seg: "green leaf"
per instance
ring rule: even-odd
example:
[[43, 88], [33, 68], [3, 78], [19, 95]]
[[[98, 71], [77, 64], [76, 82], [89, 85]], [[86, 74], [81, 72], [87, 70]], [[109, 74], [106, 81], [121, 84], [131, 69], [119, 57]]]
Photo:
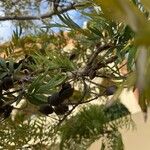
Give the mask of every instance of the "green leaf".
[[130, 46], [128, 55], [127, 68], [129, 70], [131, 70], [133, 66], [133, 63], [135, 59], [135, 57], [137, 50], [135, 47], [131, 47]]
[[51, 88], [53, 88], [59, 85], [66, 80], [67, 77], [63, 75], [59, 74], [58, 74], [52, 78], [49, 82], [44, 85], [39, 86], [41, 87], [35, 92], [40, 93], [45, 93], [49, 94], [51, 90]]
[[14, 74], [16, 74], [20, 72], [22, 67], [22, 63], [18, 66], [19, 67], [14, 70]]
[[8, 66], [10, 73], [13, 73], [14, 71], [14, 63], [11, 59], [9, 62], [9, 66]]
[[139, 94], [139, 104], [143, 112], [147, 113], [147, 105], [146, 96], [144, 91], [140, 91]]
[[69, 59], [67, 56], [60, 54], [59, 54], [56, 52], [50, 53], [52, 52], [47, 52], [47, 56], [48, 55], [50, 60], [46, 61], [45, 59], [45, 61], [50, 68], [55, 68], [53, 69], [57, 68], [55, 69], [61, 68], [66, 70], [67, 71], [72, 71], [76, 68], [75, 64], [71, 61]]
[[35, 91], [38, 90], [42, 82], [46, 76], [48, 72], [49, 68], [44, 72], [46, 73], [43, 74], [38, 76], [32, 83], [29, 87], [28, 89], [28, 93], [31, 93], [29, 94], [33, 93], [32, 94], [37, 92]]
[[135, 8], [135, 5], [129, 1], [112, 0], [107, 1], [105, 0], [94, 0], [95, 3], [99, 5], [104, 13], [104, 15], [108, 18], [112, 20], [121, 21], [119, 22], [124, 22], [130, 26], [133, 30], [133, 31], [137, 31], [141, 28], [142, 28], [145, 23], [146, 25], [146, 21], [147, 22], [145, 17], [144, 16], [136, 6]]
[[54, 24], [49, 24], [45, 26], [41, 27], [44, 28], [51, 28], [55, 27], [62, 28], [67, 28], [68, 26], [62, 24], [56, 23]]
[[[104, 106], [96, 105], [89, 105], [83, 108], [74, 116], [70, 118], [59, 128], [61, 139], [62, 140], [60, 145], [62, 150], [63, 149], [69, 149], [70, 146], [74, 146], [77, 150], [80, 146], [85, 146], [84, 149], [86, 149], [89, 145], [89, 144], [93, 142], [101, 137], [106, 137], [106, 134], [109, 134], [110, 139], [111, 147], [114, 147], [118, 149], [119, 147], [122, 148], [122, 142], [120, 134], [116, 129], [120, 128], [126, 124], [128, 124], [127, 121], [131, 119], [127, 117], [123, 119], [122, 116], [125, 116], [129, 114], [129, 111], [122, 105], [124, 104], [117, 103], [111, 107], [106, 110]], [[118, 139], [120, 141], [114, 141]], [[118, 137], [116, 136], [118, 133]], [[120, 118], [119, 120], [117, 119]]]
[[43, 95], [39, 94], [32, 94], [30, 95], [28, 94], [25, 96], [27, 100], [31, 103], [35, 105], [38, 105], [43, 104], [47, 102], [47, 97]]
[[1, 58], [0, 61], [0, 67], [5, 70], [7, 70], [7, 66], [5, 60]]
[[7, 75], [8, 75], [8, 72], [4, 72], [0, 74], [0, 79], [1, 79]]
[[81, 30], [81, 27], [72, 20], [69, 16], [70, 15], [58, 15], [58, 16], [61, 20], [61, 21], [67, 25], [71, 28], [75, 29], [76, 30]]
[[58, 15], [58, 16], [63, 23], [67, 25], [70, 29], [75, 30], [85, 35], [86, 36], [90, 35], [90, 33], [86, 30], [82, 29], [79, 25], [72, 20], [69, 15]]
[[99, 36], [102, 37], [103, 37], [102, 32], [100, 31], [95, 27], [89, 27], [87, 28], [93, 32], [91, 33], [95, 33], [94, 34]]

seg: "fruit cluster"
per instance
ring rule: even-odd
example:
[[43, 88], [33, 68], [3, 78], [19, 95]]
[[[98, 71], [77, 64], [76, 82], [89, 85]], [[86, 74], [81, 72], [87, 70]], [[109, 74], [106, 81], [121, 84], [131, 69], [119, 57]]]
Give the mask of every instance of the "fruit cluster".
[[[29, 68], [30, 71], [31, 69], [29, 66], [30, 63], [35, 64], [35, 62], [31, 56], [26, 55], [24, 59], [22, 59], [18, 62], [14, 62], [12, 63], [11, 61], [7, 61], [7, 62], [3, 64], [6, 64], [6, 67], [5, 69], [8, 70], [10, 69], [9, 66], [13, 65], [13, 69], [17, 69], [21, 64], [21, 71], [25, 71], [24, 72], [26, 75]], [[13, 73], [9, 74], [11, 73], [7, 73], [7, 75], [6, 75], [1, 79], [0, 84], [0, 88], [1, 92], [3, 90], [7, 91], [9, 89], [13, 87], [13, 81], [14, 83], [12, 76], [11, 78], [12, 74]], [[5, 65], [1, 65], [4, 66], [5, 66]], [[6, 73], [5, 71], [4, 73]]]
[[13, 87], [13, 80], [11, 76], [6, 76], [3, 78], [2, 79], [0, 84], [1, 90], [5, 90], [6, 91], [11, 88]]
[[[1, 120], [0, 121], [2, 121], [9, 117], [13, 109], [13, 106], [10, 105], [12, 104], [6, 103], [1, 99], [0, 100], [0, 110]], [[3, 90], [5, 90], [6, 91], [12, 88], [13, 88], [14, 83], [13, 78], [9, 75], [7, 75], [1, 79], [0, 85], [0, 89], [1, 91], [0, 91], [2, 95], [2, 89]]]
[[73, 95], [74, 89], [75, 88], [72, 88], [70, 83], [66, 82], [68, 83], [64, 83], [62, 86], [60, 91], [52, 94], [52, 95], [48, 97], [47, 104], [44, 104], [40, 105], [39, 111], [42, 113], [46, 115], [52, 114], [54, 112], [58, 115], [62, 115], [66, 113], [69, 109], [69, 107], [65, 104], [63, 104], [64, 101], [68, 99]]
[[13, 108], [14, 107], [9, 104], [5, 104], [4, 101], [0, 100], [0, 111], [1, 117], [0, 121], [2, 121], [9, 117], [13, 109]]
[[[13, 75], [8, 73], [3, 77], [1, 78], [0, 83], [0, 97], [1, 95], [0, 100], [0, 121], [2, 121], [9, 117], [11, 113], [14, 108], [15, 107], [11, 106], [11, 103], [7, 102], [6, 104], [6, 102], [2, 100], [3, 90], [6, 91], [7, 91], [12, 88], [14, 87], [14, 82], [15, 82], [13, 78]], [[21, 62], [17, 63], [13, 63], [14, 67], [13, 65], [14, 69], [15, 69], [19, 66]], [[8, 70], [9, 68], [9, 66], [11, 62], [6, 62], [6, 66]], [[4, 73], [6, 73], [5, 71]]]

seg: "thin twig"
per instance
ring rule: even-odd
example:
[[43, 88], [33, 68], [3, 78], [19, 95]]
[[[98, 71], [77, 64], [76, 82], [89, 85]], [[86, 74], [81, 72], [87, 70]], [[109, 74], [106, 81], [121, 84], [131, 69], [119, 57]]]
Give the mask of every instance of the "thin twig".
[[94, 55], [93, 53], [87, 64], [87, 66], [91, 65], [100, 52], [101, 52], [108, 49], [114, 47], [110, 44], [106, 44], [108, 45], [105, 45], [98, 47], [94, 53]]
[[19, 89], [17, 90], [9, 92], [6, 92], [1, 95], [7, 95], [15, 93], [21, 91], [23, 89]]
[[80, 103], [81, 104], [83, 104], [91, 102], [98, 99], [99, 97], [104, 96], [105, 91], [104, 93], [103, 91], [103, 94], [100, 94], [95, 97], [88, 100]]
[[100, 60], [99, 64], [98, 62], [94, 69], [102, 69], [100, 68], [105, 67], [109, 64], [115, 61], [118, 57], [119, 56], [114, 55], [116, 56], [112, 56], [112, 57], [107, 59], [105, 62], [101, 62]]
[[48, 13], [38, 16], [15, 16], [17, 15], [11, 16], [0, 16], [0, 21], [16, 20], [39, 20], [49, 18], [53, 16], [58, 14], [62, 14], [70, 10], [75, 9], [79, 7], [85, 6], [82, 4], [71, 4], [66, 7], [59, 10], [55, 11], [54, 10]]
[[106, 86], [105, 86], [101, 84], [96, 83], [87, 78], [85, 78], [87, 81], [97, 86], [99, 86], [105, 89], [106, 89]]

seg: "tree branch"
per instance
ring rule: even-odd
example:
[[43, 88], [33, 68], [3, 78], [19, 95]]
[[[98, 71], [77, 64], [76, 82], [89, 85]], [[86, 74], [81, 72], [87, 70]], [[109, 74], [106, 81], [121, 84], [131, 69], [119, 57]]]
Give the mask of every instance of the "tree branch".
[[88, 66], [91, 65], [99, 53], [103, 51], [113, 47], [113, 45], [111, 44], [107, 44], [105, 45], [99, 46], [96, 50], [92, 55], [87, 64]]
[[59, 14], [63, 14], [63, 13], [68, 11], [71, 10], [76, 9], [76, 8], [84, 6], [84, 4], [71, 4], [66, 7], [59, 10], [59, 9], [56, 11], [54, 11], [54, 10], [48, 13], [38, 16], [0, 16], [0, 21], [17, 20], [39, 20], [49, 18], [55, 15]]
[[87, 93], [87, 85], [84, 78], [82, 78], [84, 87], [83, 86], [84, 89], [83, 94], [78, 102], [78, 103], [75, 104], [69, 112], [65, 115], [64, 116], [59, 122], [56, 127], [57, 127], [57, 130], [63, 122], [74, 110], [77, 106], [81, 104], [85, 97]]

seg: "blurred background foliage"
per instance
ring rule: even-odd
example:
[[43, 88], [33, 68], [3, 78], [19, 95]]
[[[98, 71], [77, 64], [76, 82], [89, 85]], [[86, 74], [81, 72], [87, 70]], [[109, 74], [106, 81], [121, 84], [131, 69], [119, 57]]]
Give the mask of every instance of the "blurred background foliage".
[[[15, 28], [10, 41], [0, 45], [0, 51], [1, 55], [0, 64], [0, 112], [1, 116], [0, 139], [0, 146], [4, 149], [24, 149], [28, 148], [35, 149], [69, 149], [73, 150], [86, 149], [97, 139], [101, 138], [102, 142], [101, 149], [119, 150], [124, 148], [123, 142], [119, 130], [121, 127], [129, 128], [134, 125], [130, 117], [130, 113], [119, 101], [119, 95], [124, 88], [128, 88], [134, 91], [137, 87], [139, 91], [139, 103], [143, 112], [146, 114], [149, 103], [149, 53], [149, 38], [150, 31], [149, 18], [150, 2], [146, 0], [141, 1], [137, 0], [114, 0], [106, 1], [102, 0], [84, 1], [47, 1], [43, 0], [35, 1], [16, 1], [8, 1], [0, 1], [1, 9], [4, 15], [0, 17], [0, 21], [10, 20], [14, 23]], [[86, 19], [85, 27], [81, 27], [78, 23], [73, 20], [67, 11], [60, 13], [61, 10], [68, 7], [75, 9]], [[50, 11], [54, 15], [43, 19], [39, 17]], [[53, 16], [56, 15], [60, 22], [53, 22]], [[59, 28], [59, 33], [53, 30], [54, 27]], [[38, 15], [37, 19], [29, 19], [33, 14], [33, 18]], [[120, 72], [126, 65], [125, 73]], [[42, 6], [47, 8], [42, 10]], [[23, 20], [18, 18], [24, 17]]]

